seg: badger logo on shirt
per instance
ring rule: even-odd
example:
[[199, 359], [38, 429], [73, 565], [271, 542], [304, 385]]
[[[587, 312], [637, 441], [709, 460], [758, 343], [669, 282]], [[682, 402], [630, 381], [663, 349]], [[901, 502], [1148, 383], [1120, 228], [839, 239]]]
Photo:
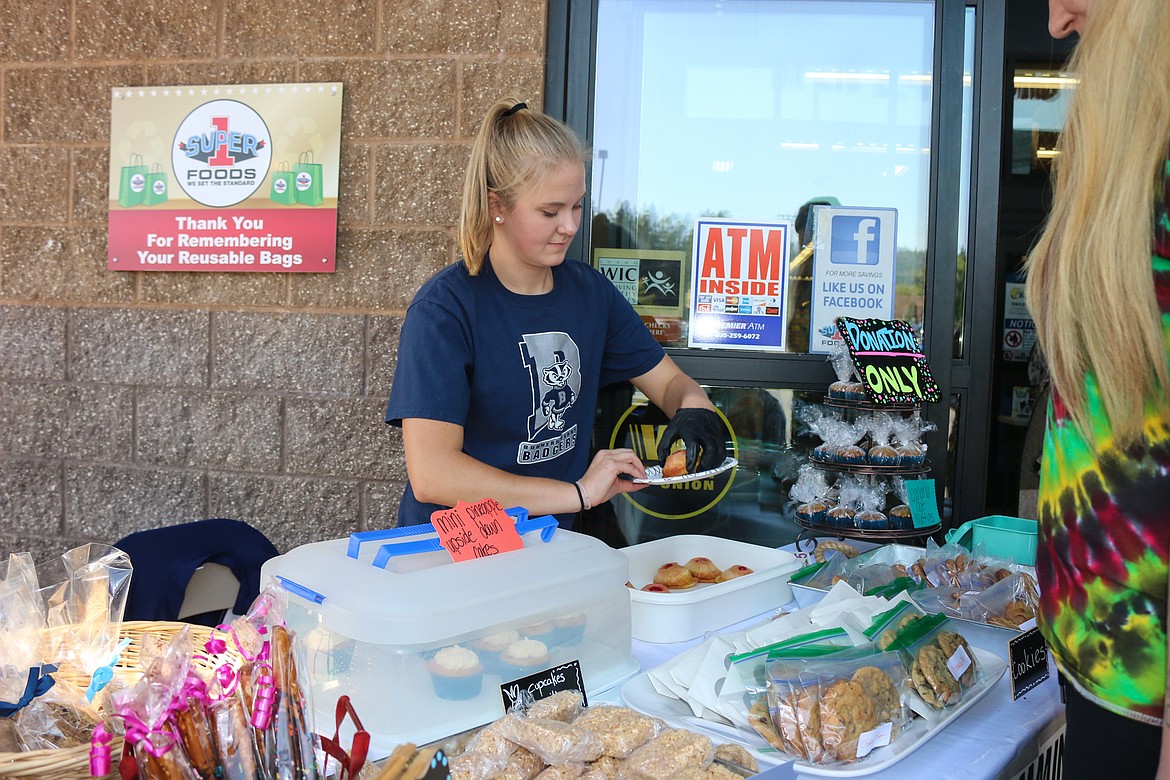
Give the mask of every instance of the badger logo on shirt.
[[567, 424], [566, 415], [576, 401], [581, 382], [580, 357], [579, 350], [568, 334], [561, 332], [547, 332], [536, 334], [526, 334], [519, 344], [522, 360], [529, 373], [532, 386], [532, 412], [527, 419], [528, 441], [520, 444], [517, 455], [517, 463], [532, 463], [550, 460], [572, 449], [576, 444], [577, 426]]

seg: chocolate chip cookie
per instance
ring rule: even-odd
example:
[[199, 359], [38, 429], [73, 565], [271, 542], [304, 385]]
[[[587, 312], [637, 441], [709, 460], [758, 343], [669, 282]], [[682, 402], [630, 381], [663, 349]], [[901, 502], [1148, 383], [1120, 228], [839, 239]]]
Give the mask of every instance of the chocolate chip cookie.
[[[923, 694], [924, 699], [938, 707], [959, 701], [961, 689], [959, 681], [955, 679], [946, 663], [947, 657], [937, 644], [929, 643], [920, 648], [917, 654], [916, 665], [925, 684], [933, 693], [934, 703], [927, 695]], [[912, 668], [912, 679], [921, 694], [924, 689], [919, 685]]]
[[959, 681], [964, 688], [972, 686], [975, 682], [977, 670], [972, 650], [963, 637], [955, 632], [940, 631], [936, 639], [946, 659], [949, 660], [961, 646], [971, 662], [967, 668], [960, 676]]
[[821, 740], [827, 755], [846, 762], [857, 760], [858, 737], [878, 726], [878, 721], [874, 704], [860, 684], [851, 680], [838, 680], [825, 690], [820, 700]]
[[892, 722], [896, 728], [902, 720], [901, 700], [899, 692], [892, 679], [881, 669], [875, 666], [866, 666], [857, 670], [852, 677], [852, 681], [858, 683], [874, 703], [877, 723]]

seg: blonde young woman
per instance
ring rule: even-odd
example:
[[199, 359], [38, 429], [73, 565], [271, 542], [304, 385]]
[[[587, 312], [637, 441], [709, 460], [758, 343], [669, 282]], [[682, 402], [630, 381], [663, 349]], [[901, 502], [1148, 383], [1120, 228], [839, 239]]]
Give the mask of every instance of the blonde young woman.
[[671, 418], [657, 453], [663, 461], [672, 441], [683, 439], [690, 471], [711, 468], [725, 460], [727, 432], [701, 387], [677, 369], [615, 286], [585, 262], [566, 259], [566, 252], [580, 224], [585, 188], [585, 148], [566, 125], [511, 99], [491, 106], [476, 137], [465, 179], [459, 234], [462, 259], [426, 281], [410, 305], [401, 333], [397, 364], [386, 416], [388, 423], [402, 426], [408, 478], [398, 515], [400, 524], [425, 523], [436, 509], [487, 497], [540, 514], [555, 514], [563, 527], [572, 527], [576, 514], [621, 493], [642, 488], [627, 479], [646, 475], [642, 460], [630, 449], [602, 450], [590, 459], [591, 430], [600, 386], [627, 379]]
[[1039, 623], [1063, 677], [1067, 720], [1064, 769], [1065, 780], [1119, 776], [1130, 778], [1170, 777], [1170, 741], [1166, 735], [1167, 561], [1170, 549], [1170, 221], [1167, 216], [1170, 136], [1170, 2], [1166, 0], [1050, 0], [1050, 32], [1056, 37], [1081, 33], [1071, 66], [1080, 79], [1061, 140], [1052, 211], [1044, 233], [1029, 259], [1028, 300], [1052, 377], [1054, 396], [1049, 408], [1040, 487], [1040, 539], [1037, 562], [1042, 594]]

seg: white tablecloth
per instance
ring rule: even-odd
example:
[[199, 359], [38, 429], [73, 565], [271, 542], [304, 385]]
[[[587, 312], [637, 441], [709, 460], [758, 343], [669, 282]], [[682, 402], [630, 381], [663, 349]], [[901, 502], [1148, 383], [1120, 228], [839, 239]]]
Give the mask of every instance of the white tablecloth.
[[[1017, 700], [1011, 699], [1010, 672], [1004, 675], [983, 698], [913, 752], [883, 771], [864, 775], [875, 780], [940, 777], [976, 780], [991, 780], [1011, 776], [1031, 763], [1042, 735], [1064, 721], [1054, 667], [1050, 678]], [[702, 641], [696, 640], [673, 644], [655, 644], [634, 640], [632, 650], [645, 672]], [[970, 643], [1007, 659], [1007, 639], [1016, 634], [998, 629], [965, 624], [962, 632]], [[791, 761], [757, 775], [762, 780], [782, 780], [813, 777], [812, 773], [798, 772]], [[620, 689], [613, 689], [590, 700], [620, 702]], [[735, 631], [751, 625], [766, 617], [762, 615], [722, 630]], [[852, 776], [862, 771], [862, 767], [854, 767], [838, 776]]]

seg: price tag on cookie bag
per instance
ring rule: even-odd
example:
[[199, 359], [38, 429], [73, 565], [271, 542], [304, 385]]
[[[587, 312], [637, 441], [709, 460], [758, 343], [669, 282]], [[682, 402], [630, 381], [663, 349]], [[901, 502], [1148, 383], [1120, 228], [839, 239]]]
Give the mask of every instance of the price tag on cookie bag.
[[451, 555], [455, 562], [486, 557], [524, 548], [523, 542], [515, 527], [515, 523], [497, 500], [488, 498], [470, 504], [459, 500], [453, 508], [436, 511], [431, 516], [431, 523], [439, 535], [439, 542]]
[[886, 721], [874, 729], [863, 733], [858, 737], [857, 752], [857, 758], [861, 758], [865, 756], [875, 748], [886, 746], [890, 744], [892, 732], [892, 722]]
[[972, 665], [972, 660], [962, 645], [959, 645], [951, 656], [947, 660], [947, 666], [955, 680], [959, 680], [963, 675]]
[[509, 712], [515, 706], [523, 701], [529, 704], [551, 696], [560, 691], [580, 691], [583, 707], [588, 705], [582, 673], [578, 660], [573, 661], [505, 683], [500, 686], [505, 712]]
[[1008, 641], [1009, 665], [1012, 699], [1015, 700], [1041, 683], [1049, 677], [1048, 652], [1044, 639], [1037, 628], [1033, 628]]

